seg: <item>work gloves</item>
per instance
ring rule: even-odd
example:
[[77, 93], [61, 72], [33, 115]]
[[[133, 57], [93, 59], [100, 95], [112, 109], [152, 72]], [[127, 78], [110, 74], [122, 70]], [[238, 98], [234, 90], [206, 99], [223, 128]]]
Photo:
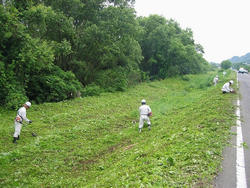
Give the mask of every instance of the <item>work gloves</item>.
[[148, 116], [153, 116], [152, 112], [150, 112], [149, 111]]

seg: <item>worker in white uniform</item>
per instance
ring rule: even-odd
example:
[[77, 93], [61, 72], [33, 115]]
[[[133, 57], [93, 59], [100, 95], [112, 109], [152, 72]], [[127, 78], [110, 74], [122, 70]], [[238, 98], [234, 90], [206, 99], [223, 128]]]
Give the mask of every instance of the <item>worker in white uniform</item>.
[[217, 76], [213, 79], [213, 83], [215, 87], [216, 86], [219, 80], [218, 77], [218, 75], [215, 75]]
[[229, 87], [234, 83], [233, 80], [232, 80], [228, 82], [223, 85], [222, 89], [222, 93], [225, 93], [234, 92], [234, 89]]
[[141, 102], [142, 105], [139, 108], [140, 117], [139, 122], [139, 132], [141, 132], [141, 130], [144, 124], [144, 121], [146, 121], [148, 125], [150, 131], [151, 129], [151, 123], [149, 119], [149, 116], [152, 116], [151, 108], [147, 105], [146, 104], [146, 100], [143, 99]]
[[18, 139], [20, 139], [20, 135], [22, 126], [22, 122], [25, 121], [31, 123], [32, 123], [32, 121], [28, 119], [27, 120], [26, 113], [26, 109], [30, 108], [31, 104], [30, 102], [25, 102], [27, 103], [23, 104], [23, 107], [22, 107], [17, 111], [17, 115], [15, 119], [15, 131], [13, 136], [14, 136], [13, 144], [14, 143], [16, 144]]

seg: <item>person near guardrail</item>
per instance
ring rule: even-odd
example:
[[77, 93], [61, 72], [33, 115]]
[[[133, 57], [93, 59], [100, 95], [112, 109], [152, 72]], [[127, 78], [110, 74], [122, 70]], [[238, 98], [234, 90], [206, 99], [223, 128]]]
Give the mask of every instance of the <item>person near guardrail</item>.
[[13, 136], [14, 136], [13, 144], [14, 143], [16, 144], [18, 139], [20, 139], [20, 135], [22, 127], [22, 122], [23, 120], [27, 122], [32, 123], [32, 121], [28, 119], [27, 120], [26, 114], [26, 110], [30, 108], [31, 107], [31, 103], [30, 102], [26, 102], [26, 103], [22, 105], [24, 106], [20, 108], [17, 112], [17, 114], [15, 120], [15, 131]]
[[146, 121], [148, 125], [150, 131], [151, 129], [151, 123], [149, 117], [150, 116], [152, 116], [152, 112], [150, 107], [147, 105], [146, 104], [146, 100], [143, 99], [141, 102], [142, 105], [139, 108], [140, 117], [139, 122], [139, 132], [141, 132], [141, 130], [144, 124], [144, 121]]
[[232, 80], [228, 82], [223, 85], [222, 90], [223, 95], [225, 93], [230, 93], [228, 92], [235, 93], [236, 93], [234, 89], [230, 87], [234, 82], [232, 81], [234, 80]]

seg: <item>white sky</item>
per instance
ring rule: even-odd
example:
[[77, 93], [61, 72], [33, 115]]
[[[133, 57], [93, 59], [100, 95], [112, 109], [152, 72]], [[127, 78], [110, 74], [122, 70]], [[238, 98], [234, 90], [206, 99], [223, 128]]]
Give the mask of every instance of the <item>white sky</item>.
[[162, 16], [169, 20], [171, 18], [178, 22], [182, 29], [190, 28], [193, 32], [193, 36], [196, 44], [200, 44], [203, 46], [205, 53], [203, 57], [209, 62], [213, 62], [220, 63], [224, 60], [230, 59], [234, 56], [242, 56], [250, 52], [250, 0], [135, 0], [135, 5], [134, 7], [137, 13], [137, 16], [142, 16], [147, 17], [151, 14], [157, 14]]

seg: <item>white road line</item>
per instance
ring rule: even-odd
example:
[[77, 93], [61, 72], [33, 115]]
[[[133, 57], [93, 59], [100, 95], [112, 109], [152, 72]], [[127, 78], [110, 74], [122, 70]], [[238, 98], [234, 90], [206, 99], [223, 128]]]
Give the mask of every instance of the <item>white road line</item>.
[[245, 167], [244, 152], [243, 141], [242, 130], [240, 116], [240, 102], [241, 101], [237, 100], [237, 106], [238, 106], [236, 111], [237, 119], [237, 147], [236, 154], [237, 152], [236, 161], [236, 176], [237, 180], [236, 185], [237, 188], [247, 188], [246, 178]]

